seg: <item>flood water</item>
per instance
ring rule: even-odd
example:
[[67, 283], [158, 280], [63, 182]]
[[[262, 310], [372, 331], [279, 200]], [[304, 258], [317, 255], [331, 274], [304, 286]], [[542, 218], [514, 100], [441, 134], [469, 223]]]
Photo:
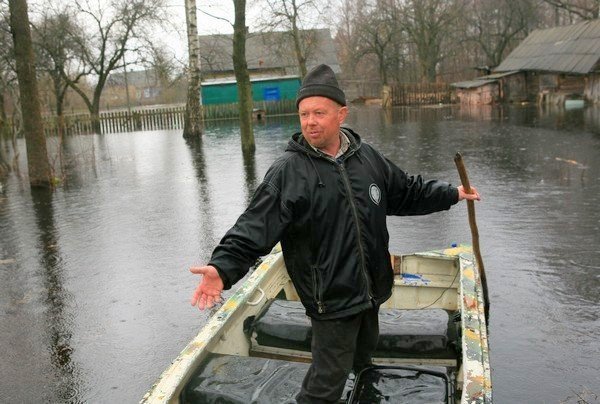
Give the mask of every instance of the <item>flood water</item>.
[[[0, 181], [0, 347], [0, 402], [137, 402], [211, 315], [191, 307], [188, 301], [197, 281], [188, 271], [189, 265], [205, 263], [221, 236], [235, 221], [272, 161], [280, 154], [296, 126], [296, 117], [273, 119], [256, 126], [256, 157], [243, 159], [236, 122], [208, 125], [202, 141], [186, 142], [179, 131], [145, 132], [70, 137], [62, 149], [66, 175], [63, 185], [53, 193], [34, 191], [14, 173]], [[472, 181], [484, 198], [477, 206], [477, 216], [491, 299], [490, 339], [494, 400], [499, 403], [543, 403], [576, 402], [577, 393], [593, 402], [593, 394], [600, 395], [600, 150], [600, 110], [540, 111], [536, 108], [472, 109], [449, 108], [397, 109], [385, 114], [378, 107], [352, 107], [348, 123], [404, 170], [459, 183], [452, 156], [461, 150]], [[449, 211], [422, 217], [389, 218], [392, 251], [398, 253], [443, 248], [454, 242], [471, 242], [465, 203]], [[25, 149], [21, 141], [21, 162], [24, 169]]]

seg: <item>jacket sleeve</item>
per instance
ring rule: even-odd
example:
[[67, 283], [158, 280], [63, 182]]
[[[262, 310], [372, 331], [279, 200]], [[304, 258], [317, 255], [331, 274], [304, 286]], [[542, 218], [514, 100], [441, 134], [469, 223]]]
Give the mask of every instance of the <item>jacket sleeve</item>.
[[288, 207], [283, 204], [279, 188], [271, 182], [265, 180], [258, 188], [245, 212], [240, 216], [235, 224], [224, 236], [213, 252], [209, 265], [216, 267], [223, 281], [226, 290], [230, 288], [244, 276], [259, 257], [267, 254], [280, 239], [291, 218], [291, 212]]
[[458, 202], [458, 189], [447, 182], [436, 180], [424, 180], [420, 175], [412, 176], [402, 170], [383, 156], [384, 171], [386, 175], [387, 215], [396, 215], [400, 216], [409, 215], [423, 215], [439, 211], [451, 209], [449, 208]]

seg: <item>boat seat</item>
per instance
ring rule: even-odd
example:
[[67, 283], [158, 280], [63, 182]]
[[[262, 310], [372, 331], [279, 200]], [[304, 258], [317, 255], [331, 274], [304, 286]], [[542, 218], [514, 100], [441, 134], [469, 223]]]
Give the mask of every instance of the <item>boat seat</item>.
[[[409, 310], [381, 308], [379, 315], [380, 337], [374, 357], [442, 359], [455, 359], [457, 354], [456, 349], [456, 327], [450, 312], [440, 309]], [[245, 328], [255, 346], [310, 352], [312, 332], [310, 320], [300, 302], [274, 299], [255, 317], [248, 318]]]
[[[201, 363], [184, 387], [180, 396], [180, 403], [231, 404], [294, 403], [294, 399], [300, 389], [309, 364], [262, 358], [210, 353]], [[342, 396], [345, 400], [354, 397], [352, 403], [396, 402], [425, 403], [442, 403], [447, 393], [447, 377], [439, 371], [423, 368], [417, 369], [375, 366], [364, 370], [356, 377], [352, 374], [348, 379]]]
[[192, 376], [181, 393], [181, 403], [217, 403], [222, 404], [237, 403], [241, 404], [256, 403], [292, 403], [295, 396], [299, 390], [309, 365], [304, 363], [240, 356], [217, 354], [209, 354]]
[[354, 382], [353, 389], [347, 401], [348, 404], [373, 403], [396, 403], [429, 404], [453, 402], [450, 388], [448, 375], [444, 372], [434, 371], [427, 368], [402, 367], [398, 366], [374, 366], [365, 369], [359, 373]]
[[[309, 368], [308, 363], [282, 361], [281, 360], [242, 356], [218, 354], [211, 353], [202, 362], [182, 391], [180, 398], [180, 403], [231, 404], [296, 403], [295, 398], [301, 388], [302, 382]], [[342, 397], [348, 397], [351, 393], [354, 386], [353, 380], [348, 379]]]

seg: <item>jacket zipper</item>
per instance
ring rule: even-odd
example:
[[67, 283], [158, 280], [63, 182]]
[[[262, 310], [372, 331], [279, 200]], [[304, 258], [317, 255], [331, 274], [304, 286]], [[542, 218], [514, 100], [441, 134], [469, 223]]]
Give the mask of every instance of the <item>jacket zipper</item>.
[[313, 265], [312, 269], [313, 287], [314, 293], [314, 297], [317, 303], [318, 311], [319, 314], [323, 314], [325, 310], [324, 308], [322, 294], [322, 281], [320, 277], [320, 274], [317, 267]]
[[365, 279], [367, 289], [367, 293], [370, 299], [373, 300], [373, 296], [372, 292], [369, 278], [367, 273], [365, 260], [364, 253], [364, 249], [361, 238], [361, 232], [359, 219], [352, 191], [347, 172], [343, 164], [343, 163], [334, 162], [338, 167], [342, 176], [347, 192], [349, 196], [349, 201], [357, 233], [357, 238], [361, 263], [361, 267], [363, 275]]

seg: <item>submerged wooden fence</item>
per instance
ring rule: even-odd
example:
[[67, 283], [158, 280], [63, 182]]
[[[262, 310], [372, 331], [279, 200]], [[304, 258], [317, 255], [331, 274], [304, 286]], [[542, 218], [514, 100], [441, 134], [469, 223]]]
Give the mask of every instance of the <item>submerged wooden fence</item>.
[[[100, 113], [100, 127], [102, 133], [112, 133], [175, 129], [183, 129], [184, 123], [185, 105], [179, 105], [154, 108], [136, 109], [132, 110], [106, 111]], [[61, 126], [65, 135], [85, 134], [93, 133], [92, 121], [89, 114], [68, 114], [62, 116], [61, 120], [56, 116], [47, 116], [43, 118], [46, 136], [58, 136]], [[295, 100], [281, 100], [283, 101], [255, 102], [255, 115], [261, 118], [296, 113]], [[203, 106], [204, 120], [216, 120], [237, 119], [239, 115], [239, 107], [237, 103], [228, 104], [208, 105]], [[19, 132], [22, 123], [8, 120], [9, 128], [12, 132]]]
[[[100, 113], [100, 127], [102, 133], [111, 133], [152, 130], [175, 129], [182, 129], [185, 110], [185, 106], [178, 106], [174, 107], [169, 107], [152, 109], [125, 111], [109, 111]], [[93, 128], [90, 114], [70, 114], [62, 117], [62, 121], [63, 133], [67, 135], [93, 133]], [[54, 116], [46, 116], [44, 119], [44, 128], [47, 136], [57, 135], [59, 132], [60, 122], [58, 117]]]
[[[102, 133], [112, 133], [174, 129], [183, 129], [185, 109], [185, 105], [175, 105], [162, 107], [100, 112], [100, 127]], [[452, 88], [447, 84], [398, 84], [391, 87], [392, 105], [422, 105], [454, 102]], [[47, 116], [43, 118], [46, 136], [55, 136], [59, 134], [59, 128], [63, 127], [63, 134], [68, 135], [93, 133], [92, 121], [89, 114], [67, 114], [62, 117], [62, 123], [57, 116]], [[295, 100], [282, 100], [280, 101], [263, 101], [255, 102], [255, 115], [262, 118], [272, 116], [291, 114], [296, 113]], [[203, 105], [204, 120], [214, 120], [237, 119], [239, 115], [239, 107], [237, 103], [230, 104]], [[8, 125], [11, 133], [20, 132], [21, 122], [12, 122], [9, 118]]]
[[441, 103], [446, 104], [453, 102], [453, 91], [449, 84], [443, 83], [422, 83], [410, 84], [404, 83], [391, 86], [392, 94], [392, 101], [393, 105], [428, 105]]

